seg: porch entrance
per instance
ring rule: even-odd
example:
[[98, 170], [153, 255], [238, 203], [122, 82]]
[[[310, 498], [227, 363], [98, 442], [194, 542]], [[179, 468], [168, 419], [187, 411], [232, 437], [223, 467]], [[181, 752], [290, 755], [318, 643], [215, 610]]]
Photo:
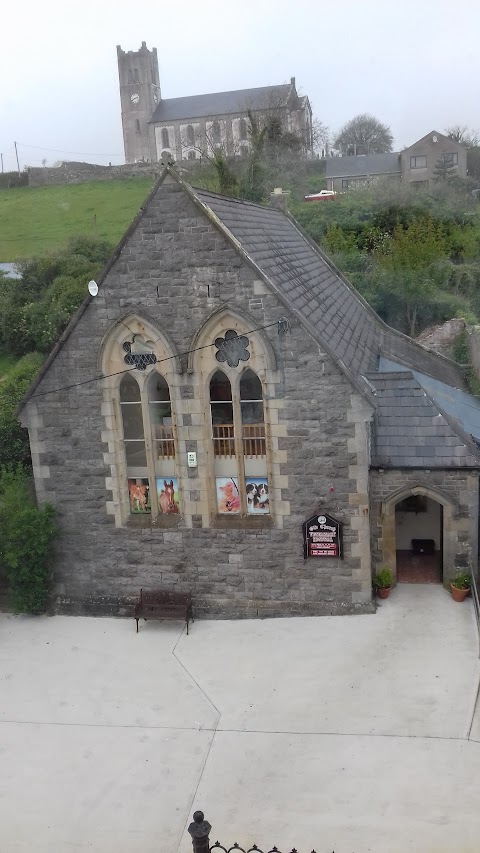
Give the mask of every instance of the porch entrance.
[[426, 495], [412, 494], [399, 501], [395, 506], [396, 577], [398, 583], [442, 583], [443, 577], [443, 508], [441, 504]]

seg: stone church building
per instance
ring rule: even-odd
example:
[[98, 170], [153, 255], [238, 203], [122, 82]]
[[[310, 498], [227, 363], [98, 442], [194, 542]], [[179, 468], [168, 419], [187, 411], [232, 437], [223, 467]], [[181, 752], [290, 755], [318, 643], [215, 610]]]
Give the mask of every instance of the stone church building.
[[248, 112], [260, 119], [266, 115], [272, 114], [279, 118], [285, 131], [291, 132], [303, 139], [306, 152], [313, 150], [312, 127], [312, 113], [308, 97], [298, 95], [294, 77], [288, 84], [167, 99], [162, 98], [156, 47], [151, 52], [143, 41], [140, 50], [126, 52], [117, 45], [117, 51], [125, 158], [127, 163], [160, 161], [165, 158], [177, 161], [199, 159], [204, 153], [211, 154], [217, 149], [231, 156], [248, 154], [250, 143], [248, 131]]
[[168, 165], [98, 279], [99, 295], [88, 296], [56, 344], [19, 408], [20, 420], [29, 430], [37, 498], [55, 505], [61, 529], [55, 573], [56, 608], [61, 612], [127, 613], [141, 587], [192, 591], [196, 613], [234, 617], [365, 612], [372, 609], [372, 572], [387, 564], [395, 577], [402, 571], [433, 571], [444, 582], [458, 570], [477, 571], [480, 404], [465, 392], [460, 367], [385, 325], [294, 220], [276, 204], [283, 199], [274, 193], [269, 207], [193, 189]]

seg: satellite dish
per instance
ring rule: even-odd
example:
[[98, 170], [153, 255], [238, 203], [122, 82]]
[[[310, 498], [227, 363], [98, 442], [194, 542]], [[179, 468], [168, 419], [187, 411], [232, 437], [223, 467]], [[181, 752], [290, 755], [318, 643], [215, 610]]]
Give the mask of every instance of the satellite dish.
[[94, 297], [98, 294], [98, 287], [97, 283], [93, 280], [90, 280], [88, 284], [88, 290], [91, 296]]

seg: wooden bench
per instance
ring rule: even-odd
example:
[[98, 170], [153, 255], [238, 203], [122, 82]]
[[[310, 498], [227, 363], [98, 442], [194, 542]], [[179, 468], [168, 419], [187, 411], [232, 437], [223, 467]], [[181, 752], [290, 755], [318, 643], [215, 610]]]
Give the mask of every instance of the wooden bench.
[[146, 619], [185, 619], [187, 630], [187, 636], [189, 632], [189, 621], [194, 622], [192, 608], [191, 593], [184, 593], [161, 590], [154, 590], [148, 591], [140, 589], [140, 598], [135, 606], [134, 617], [136, 621], [136, 629], [138, 634], [138, 624], [140, 618]]

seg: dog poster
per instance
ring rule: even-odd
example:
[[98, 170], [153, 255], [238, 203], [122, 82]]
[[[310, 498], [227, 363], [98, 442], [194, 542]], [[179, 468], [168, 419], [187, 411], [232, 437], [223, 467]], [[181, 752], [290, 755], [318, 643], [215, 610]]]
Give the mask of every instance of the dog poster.
[[247, 512], [254, 514], [267, 514], [270, 512], [268, 483], [265, 477], [254, 478], [246, 477], [246, 494]]
[[224, 514], [240, 513], [240, 495], [237, 478], [221, 477], [216, 477], [217, 508], [219, 513]]
[[128, 478], [128, 485], [130, 508], [131, 514], [147, 513], [151, 513], [151, 508], [149, 486], [149, 482], [148, 478]]
[[161, 477], [156, 477], [156, 484], [158, 507], [160, 514], [179, 513], [178, 479], [170, 477], [165, 478]]

